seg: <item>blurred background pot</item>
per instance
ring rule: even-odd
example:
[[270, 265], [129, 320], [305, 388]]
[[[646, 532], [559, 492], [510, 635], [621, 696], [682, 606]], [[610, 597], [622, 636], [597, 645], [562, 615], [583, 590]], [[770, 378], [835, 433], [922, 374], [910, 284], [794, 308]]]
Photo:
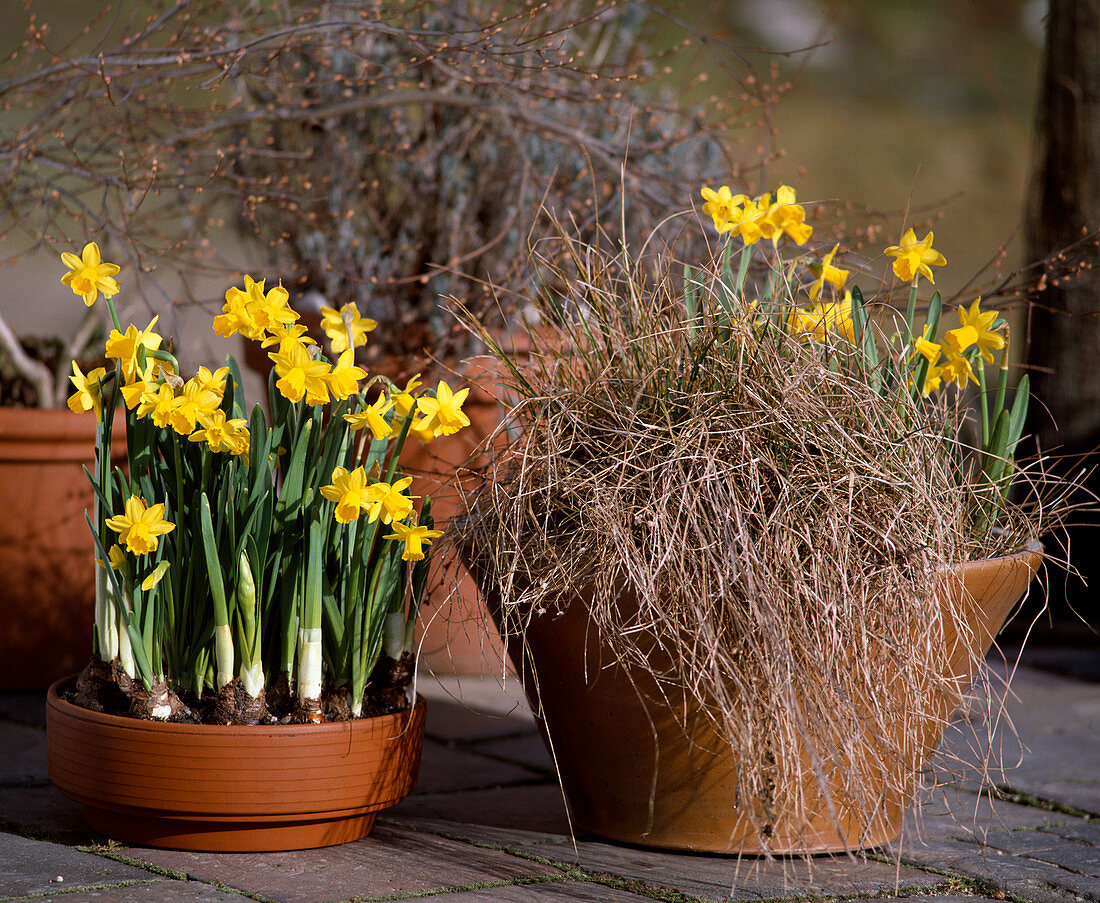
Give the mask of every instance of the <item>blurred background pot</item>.
[[[91, 656], [94, 606], [94, 545], [84, 512], [92, 510], [93, 491], [82, 467], [92, 468], [97, 423], [93, 414], [77, 415], [68, 410], [0, 407], [0, 556], [0, 572], [3, 576], [2, 598], [6, 615], [0, 627], [0, 688], [45, 688], [62, 676], [80, 670]], [[114, 427], [114, 460], [119, 466], [125, 462], [125, 427], [121, 411]]]

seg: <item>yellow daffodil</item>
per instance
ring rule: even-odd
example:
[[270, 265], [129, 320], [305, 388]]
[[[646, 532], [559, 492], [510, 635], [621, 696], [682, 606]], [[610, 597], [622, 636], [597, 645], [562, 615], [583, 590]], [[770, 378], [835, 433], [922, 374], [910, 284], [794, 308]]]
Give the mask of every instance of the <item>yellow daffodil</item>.
[[417, 408], [422, 417], [414, 423], [414, 428], [422, 435], [430, 433], [434, 437], [454, 434], [462, 428], [471, 425], [468, 416], [462, 412], [461, 407], [469, 393], [469, 389], [465, 388], [453, 394], [451, 388], [443, 381], [439, 381], [435, 398], [421, 396], [417, 401]]
[[373, 523], [380, 518], [384, 524], [388, 525], [395, 521], [405, 520], [411, 513], [413, 509], [412, 497], [401, 494], [412, 484], [412, 477], [406, 477], [392, 484], [384, 482], [377, 482], [366, 488], [366, 499], [369, 505], [368, 514], [369, 521]]
[[809, 290], [809, 295], [812, 300], [816, 300], [820, 294], [826, 281], [837, 289], [842, 289], [849, 275], [849, 271], [834, 267], [832, 261], [839, 247], [837, 243], [832, 250], [825, 255], [821, 263], [819, 272], [816, 280]]
[[960, 305], [958, 312], [961, 328], [973, 330], [975, 336], [971, 344], [976, 345], [984, 359], [992, 364], [994, 358], [992, 352], [1002, 350], [1005, 346], [1005, 338], [999, 331], [995, 330], [993, 325], [1000, 316], [999, 311], [980, 311], [981, 298], [978, 296], [968, 310]]
[[286, 326], [297, 321], [300, 317], [288, 304], [289, 294], [281, 284], [265, 293], [265, 280], [256, 281], [246, 274], [244, 278], [245, 289], [234, 286], [227, 290], [223, 307], [223, 314], [215, 318], [213, 328], [216, 333], [227, 338], [238, 333], [251, 340], [262, 341], [266, 338], [268, 330]]
[[945, 333], [944, 340], [957, 354], [962, 354], [976, 344], [979, 335], [976, 329], [971, 326], [964, 326], [951, 330], [949, 330]]
[[958, 390], [962, 391], [969, 381], [977, 384], [977, 380], [974, 374], [969, 361], [964, 357], [955, 352], [950, 346], [943, 347], [945, 362], [939, 368], [939, 375], [942, 379], [954, 384]]
[[95, 368], [85, 375], [81, 371], [76, 361], [72, 361], [73, 375], [68, 377], [77, 390], [68, 400], [68, 406], [74, 413], [83, 413], [90, 410], [94, 412], [98, 423], [102, 421], [102, 391], [101, 380], [106, 374], [105, 368]]
[[121, 270], [116, 264], [102, 262], [98, 245], [94, 242], [89, 242], [84, 247], [80, 256], [64, 251], [61, 256], [63, 262], [69, 270], [61, 279], [62, 283], [70, 287], [75, 294], [81, 296], [86, 306], [93, 306], [100, 292], [109, 297], [119, 294], [119, 286], [113, 276]]
[[385, 416], [394, 406], [394, 402], [385, 395], [380, 395], [372, 404], [353, 414], [345, 414], [344, 419], [349, 423], [352, 430], [358, 430], [365, 426], [369, 428], [375, 440], [382, 440], [388, 438], [394, 434], [394, 427], [385, 420]]
[[175, 528], [174, 524], [165, 520], [163, 516], [165, 507], [161, 502], [148, 508], [139, 496], [133, 495], [126, 501], [124, 514], [110, 518], [105, 521], [107, 527], [120, 535], [120, 540], [132, 554], [141, 555], [157, 550], [160, 536], [169, 533]]
[[107, 340], [105, 352], [106, 357], [118, 360], [120, 369], [125, 382], [132, 382], [143, 372], [139, 365], [139, 349], [144, 348], [147, 352], [159, 349], [163, 338], [152, 330], [158, 320], [158, 316], [154, 316], [149, 325], [140, 331], [132, 324], [128, 326], [125, 334], [120, 333], [116, 328], [112, 330]]
[[354, 351], [349, 348], [342, 352], [339, 359], [327, 376], [328, 386], [333, 398], [341, 400], [348, 398], [359, 391], [359, 381], [367, 377], [366, 371], [355, 365], [353, 359]]
[[188, 435], [188, 440], [195, 442], [206, 442], [212, 452], [226, 451], [232, 454], [242, 454], [242, 442], [244, 451], [248, 446], [248, 433], [245, 420], [240, 418], [227, 419], [223, 410], [217, 408], [208, 412], [200, 412], [199, 417], [198, 429]]
[[115, 543], [108, 551], [108, 557], [111, 568], [115, 570], [122, 570], [126, 563], [126, 557], [125, 552], [119, 543]]
[[927, 396], [939, 389], [941, 385], [943, 376], [943, 368], [934, 364], [929, 366], [922, 392], [923, 396]]
[[322, 316], [321, 327], [329, 338], [333, 352], [339, 354], [349, 349], [349, 335], [351, 339], [350, 347], [354, 349], [366, 344], [368, 333], [376, 328], [378, 324], [375, 320], [360, 316], [357, 305], [353, 302], [344, 305], [338, 310], [323, 305], [320, 309]]
[[746, 245], [754, 244], [762, 239], [770, 239], [776, 234], [777, 228], [769, 215], [772, 208], [771, 196], [769, 192], [754, 200], [746, 202], [739, 216], [735, 221], [733, 231], [740, 236]]
[[313, 338], [308, 335], [308, 327], [300, 323], [285, 324], [275, 323], [269, 327], [266, 337], [261, 341], [261, 347], [267, 348], [273, 345], [282, 346], [284, 342], [309, 346], [317, 344]]
[[200, 388], [193, 380], [189, 380], [174, 400], [169, 422], [173, 429], [182, 436], [188, 436], [196, 427], [201, 413], [210, 413], [213, 409], [204, 407], [200, 395]]
[[[372, 503], [368, 497], [365, 471], [362, 465], [349, 473], [343, 466], [337, 466], [332, 475], [333, 483], [320, 488], [320, 492], [324, 498], [336, 503], [335, 518], [339, 523], [347, 523], [358, 520], [362, 512], [368, 509]], [[378, 517], [371, 517], [372, 522]]]
[[852, 302], [849, 294], [843, 301], [818, 304], [809, 310], [794, 309], [788, 317], [788, 329], [804, 341], [812, 340], [824, 342], [830, 332], [839, 335], [854, 343], [854, 325], [852, 317]]
[[903, 281], [912, 281], [919, 274], [925, 276], [930, 282], [935, 283], [930, 267], [946, 265], [946, 261], [942, 254], [935, 250], [932, 246], [934, 234], [930, 231], [920, 242], [916, 238], [914, 230], [910, 228], [903, 236], [899, 245], [887, 247], [884, 253], [895, 258], [892, 266], [894, 274]]
[[711, 216], [716, 230], [721, 234], [732, 231], [741, 213], [741, 206], [749, 200], [744, 194], [733, 195], [728, 186], [722, 186], [717, 192], [705, 186], [700, 189], [705, 202], [702, 208], [703, 214]]
[[154, 389], [144, 392], [140, 397], [137, 409], [137, 417], [150, 417], [155, 425], [161, 428], [169, 427], [175, 405], [176, 395], [170, 383], [162, 383]]
[[776, 201], [768, 213], [768, 218], [775, 227], [775, 232], [771, 238], [776, 245], [780, 236], [785, 234], [800, 246], [812, 236], [812, 227], [804, 222], [805, 216], [805, 209], [796, 203], [796, 195], [794, 189], [785, 185], [779, 187], [776, 193]]
[[929, 341], [924, 337], [915, 337], [913, 347], [914, 353], [924, 356], [928, 362], [929, 366], [936, 364], [941, 354], [941, 348], [940, 344]]
[[424, 558], [423, 545], [430, 544], [431, 540], [443, 535], [442, 531], [430, 529], [425, 526], [411, 526], [398, 522], [393, 522], [392, 527], [395, 532], [384, 536], [385, 539], [395, 539], [403, 541], [405, 546], [402, 556], [403, 560], [410, 561], [422, 560]]
[[289, 293], [281, 284], [264, 293], [264, 280], [258, 283], [254, 282], [248, 287], [250, 296], [249, 311], [257, 334], [248, 337], [261, 341], [267, 332], [277, 326], [284, 327], [297, 321], [300, 315], [289, 306]]
[[[247, 304], [250, 296], [235, 286], [227, 290], [223, 307], [223, 313], [215, 317], [213, 324], [213, 330], [219, 335], [228, 338], [239, 333], [246, 335], [254, 330], [254, 326]], [[252, 279], [246, 276], [246, 286]]]
[[412, 393], [421, 386], [420, 373], [409, 379], [402, 391], [392, 396], [394, 407], [393, 427], [395, 431], [400, 429], [406, 417], [416, 411], [417, 399]]
[[225, 384], [229, 371], [229, 367], [222, 367], [212, 372], [206, 366], [200, 366], [196, 374], [189, 382], [197, 386], [200, 407], [207, 410], [217, 407], [221, 404], [224, 397]]
[[327, 380], [331, 367], [325, 361], [313, 359], [306, 346], [300, 343], [285, 343], [278, 352], [269, 353], [269, 357], [274, 361], [278, 378], [276, 385], [282, 395], [295, 404], [305, 398], [307, 405], [321, 405], [329, 401], [329, 386]]
[[167, 572], [170, 566], [170, 562], [165, 560], [160, 562], [143, 580], [140, 586], [143, 592], [148, 592], [156, 586]]

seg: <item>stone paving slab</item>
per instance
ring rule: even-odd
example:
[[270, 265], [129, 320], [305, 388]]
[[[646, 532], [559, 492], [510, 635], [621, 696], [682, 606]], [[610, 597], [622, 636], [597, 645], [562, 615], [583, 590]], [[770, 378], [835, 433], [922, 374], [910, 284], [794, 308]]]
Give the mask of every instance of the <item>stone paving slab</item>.
[[568, 881], [556, 881], [529, 885], [487, 888], [430, 897], [425, 899], [439, 903], [652, 903], [653, 897], [639, 895], [623, 889], [592, 882]]
[[197, 882], [189, 882], [160, 879], [133, 885], [121, 886], [117, 885], [92, 889], [82, 889], [74, 893], [59, 889], [56, 895], [28, 898], [15, 898], [21, 901], [45, 901], [49, 903], [251, 903], [251, 898]]
[[85, 820], [83, 807], [65, 797], [53, 785], [32, 787], [0, 788], [0, 830], [8, 829], [71, 846], [97, 843], [105, 839], [93, 832]]
[[513, 678], [421, 675], [416, 690], [429, 700], [426, 729], [429, 735], [457, 740], [471, 740], [503, 736], [536, 729], [534, 720], [517, 679]]
[[[984, 785], [1006, 788], [1032, 798], [1100, 816], [1100, 684], [1067, 679], [1021, 666], [1015, 673], [1002, 711], [995, 703], [972, 708], [969, 720], [957, 722], [948, 732], [935, 764], [942, 776], [956, 775], [963, 786], [974, 788]], [[1002, 664], [992, 671], [990, 692], [994, 701], [1005, 696], [1000, 688], [1007, 669]]]
[[227, 888], [281, 903], [328, 903], [359, 897], [374, 898], [471, 887], [487, 883], [506, 883], [525, 878], [558, 877], [559, 869], [496, 851], [472, 848], [468, 843], [399, 826], [379, 824], [365, 840], [323, 849], [266, 854], [215, 854], [133, 848], [121, 850], [127, 857], [206, 882], [218, 882]]
[[544, 782], [538, 784], [491, 788], [483, 790], [443, 793], [413, 794], [394, 807], [385, 811], [380, 818], [400, 823], [413, 819], [422, 819], [452, 822], [458, 828], [470, 824], [502, 828], [522, 828], [559, 835], [569, 835], [569, 824], [561, 791], [557, 783]]
[[515, 763], [539, 773], [552, 776], [556, 779], [556, 771], [553, 760], [540, 734], [535, 729], [522, 734], [498, 739], [491, 739], [469, 744], [465, 747], [472, 751], [504, 761]]
[[0, 775], [0, 791], [5, 787], [48, 782], [46, 734], [42, 727], [17, 723], [6, 723], [4, 729], [2, 754], [4, 761]]
[[46, 718], [46, 691], [13, 691], [7, 690], [0, 694], [0, 718], [20, 722], [39, 724], [44, 727]]
[[[963, 792], [944, 792], [922, 808], [919, 830], [912, 812], [907, 821], [908, 840], [890, 851], [905, 865], [932, 868], [972, 879], [986, 888], [1016, 900], [1037, 903], [1067, 903], [1072, 900], [1100, 901], [1100, 849], [1092, 844], [1100, 824], [1063, 813], [986, 798], [976, 803], [977, 796]], [[974, 822], [975, 810], [980, 817]]]
[[759, 900], [796, 895], [874, 895], [899, 889], [926, 890], [944, 885], [944, 877], [926, 871], [858, 857], [834, 856], [774, 858], [746, 857], [668, 852], [614, 844], [578, 834], [575, 843], [567, 836], [422, 819], [413, 820], [410, 825], [426, 832], [437, 831], [466, 838], [478, 844], [547, 859], [566, 867], [578, 867], [587, 872], [642, 884], [667, 895], [669, 891], [706, 901], [734, 899]]
[[417, 784], [416, 793], [431, 793], [480, 789], [513, 784], [519, 784], [545, 779], [545, 774], [533, 771], [519, 765], [493, 759], [455, 748], [431, 739], [426, 739], [423, 746], [420, 775]]
[[[0, 900], [29, 895], [40, 895], [83, 888], [122, 884], [126, 882], [145, 882], [153, 877], [146, 871], [66, 846], [30, 839], [10, 833], [0, 833]], [[59, 876], [64, 880], [57, 882]]]

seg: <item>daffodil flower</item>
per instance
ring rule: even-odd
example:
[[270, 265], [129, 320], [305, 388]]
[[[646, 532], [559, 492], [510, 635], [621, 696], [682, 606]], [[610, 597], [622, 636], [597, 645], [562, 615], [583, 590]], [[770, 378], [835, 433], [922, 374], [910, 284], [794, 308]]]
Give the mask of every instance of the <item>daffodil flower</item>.
[[102, 421], [102, 391], [101, 380], [106, 374], [105, 368], [95, 368], [85, 375], [81, 371], [76, 361], [72, 361], [73, 375], [69, 377], [77, 390], [68, 400], [68, 406], [74, 413], [82, 413], [90, 410], [94, 411], [98, 423]]
[[336, 503], [335, 518], [339, 523], [347, 523], [358, 520], [362, 512], [370, 507], [372, 501], [368, 498], [365, 469], [361, 466], [350, 472], [338, 465], [332, 473], [332, 484], [320, 487], [320, 492], [323, 497]]
[[240, 454], [242, 439], [246, 448], [248, 433], [245, 420], [238, 418], [227, 419], [224, 411], [218, 408], [211, 411], [199, 413], [199, 428], [188, 435], [189, 442], [206, 442], [212, 452], [228, 451], [232, 454]]
[[930, 367], [934, 366], [939, 359], [941, 354], [941, 348], [940, 344], [929, 341], [924, 337], [915, 337], [913, 347], [914, 353], [919, 354], [925, 357]]
[[777, 227], [769, 215], [772, 208], [771, 195], [767, 193], [754, 200], [746, 202], [734, 224], [734, 230], [742, 239], [746, 245], [754, 244], [762, 239], [770, 239], [777, 233]]
[[912, 281], [918, 274], [923, 275], [933, 284], [934, 280], [930, 267], [946, 265], [946, 261], [942, 254], [935, 250], [932, 246], [934, 234], [930, 231], [920, 242], [916, 238], [914, 230], [910, 228], [903, 236], [899, 245], [887, 247], [884, 254], [896, 258], [892, 265], [894, 274], [903, 281]]
[[139, 349], [143, 347], [148, 351], [159, 350], [163, 338], [152, 330], [160, 317], [154, 316], [149, 325], [140, 331], [132, 324], [128, 326], [125, 334], [120, 333], [116, 328], [112, 330], [107, 341], [105, 351], [106, 357], [118, 360], [120, 369], [125, 382], [133, 382], [141, 372], [138, 361]]
[[838, 243], [824, 257], [820, 266], [820, 272], [814, 284], [810, 287], [809, 294], [812, 301], [817, 299], [826, 282], [839, 289], [843, 287], [849, 275], [849, 271], [834, 267], [832, 261], [839, 247]]
[[309, 346], [318, 344], [308, 334], [308, 327], [300, 323], [283, 324], [275, 323], [268, 328], [266, 336], [262, 339], [261, 346], [265, 348], [275, 345], [282, 347], [284, 342]]
[[852, 303], [850, 295], [846, 295], [845, 300], [816, 305], [808, 311], [799, 309], [792, 310], [788, 318], [788, 329], [805, 341], [812, 339], [823, 343], [830, 332], [843, 336], [849, 341], [854, 342], [854, 325], [852, 317]]
[[366, 344], [368, 333], [376, 328], [378, 324], [375, 320], [361, 316], [356, 303], [352, 302], [342, 306], [339, 310], [324, 305], [320, 309], [322, 316], [321, 327], [329, 338], [333, 352], [339, 354], [349, 349], [349, 334], [351, 339], [351, 348], [357, 348]]
[[948, 346], [943, 349], [946, 362], [939, 368], [939, 376], [948, 382], [953, 383], [959, 391], [964, 390], [968, 382], [978, 383], [968, 359], [955, 352], [953, 348]]
[[85, 244], [80, 257], [68, 251], [61, 254], [62, 261], [69, 270], [61, 279], [62, 283], [70, 287], [74, 293], [82, 298], [86, 306], [93, 306], [100, 292], [109, 297], [117, 295], [120, 289], [117, 281], [112, 277], [121, 271], [118, 265], [102, 262], [99, 247], [95, 241]]
[[943, 376], [943, 368], [934, 364], [929, 366], [922, 391], [923, 396], [927, 396], [940, 388]]
[[163, 516], [165, 507], [162, 502], [148, 507], [139, 496], [131, 495], [125, 504], [125, 513], [105, 520], [107, 527], [120, 535], [120, 542], [124, 544], [129, 552], [136, 555], [143, 555], [157, 550], [160, 536], [169, 533], [175, 528], [174, 524], [165, 520]]
[[402, 556], [403, 560], [408, 561], [422, 560], [424, 558], [423, 545], [430, 544], [431, 540], [443, 535], [442, 531], [430, 529], [425, 526], [411, 526], [395, 521], [392, 525], [394, 533], [385, 535], [384, 539], [394, 539], [403, 541], [405, 546]]
[[171, 417], [174, 410], [176, 397], [172, 386], [167, 383], [162, 383], [153, 390], [147, 391], [141, 395], [137, 410], [137, 417], [150, 417], [155, 425], [164, 429], [170, 425]]
[[367, 488], [366, 499], [369, 504], [368, 519], [372, 523], [381, 518], [383, 524], [389, 525], [394, 521], [405, 520], [413, 511], [412, 497], [401, 494], [412, 484], [412, 477], [406, 477], [394, 483], [376, 482]]
[[359, 388], [359, 381], [366, 378], [367, 374], [365, 370], [355, 365], [353, 359], [354, 351], [349, 348], [342, 352], [336, 364], [326, 376], [328, 386], [333, 398], [340, 400], [346, 399], [358, 392]]
[[329, 389], [327, 377], [332, 367], [324, 361], [313, 359], [306, 346], [300, 343], [294, 344], [287, 343], [277, 352], [269, 353], [269, 357], [274, 361], [276, 373], [280, 377], [276, 384], [281, 394], [290, 401], [296, 403], [304, 398], [309, 405], [323, 405], [329, 400]]
[[375, 440], [382, 440], [394, 435], [394, 426], [385, 420], [385, 416], [394, 406], [394, 402], [385, 395], [380, 395], [373, 403], [360, 411], [352, 414], [345, 414], [344, 419], [349, 423], [352, 430], [358, 430], [365, 426], [369, 428]]
[[462, 428], [470, 425], [470, 419], [460, 408], [469, 393], [469, 389], [465, 388], [454, 394], [445, 381], [439, 381], [435, 398], [422, 396], [417, 399], [417, 408], [422, 417], [414, 423], [414, 429], [421, 435], [430, 433], [434, 437], [454, 434]]
[[784, 184], [777, 189], [775, 203], [768, 213], [768, 218], [775, 227], [775, 232], [771, 239], [776, 245], [780, 236], [784, 233], [798, 245], [804, 244], [812, 235], [812, 227], [804, 222], [805, 216], [804, 207], [796, 203], [796, 195], [794, 189]]
[[1004, 336], [998, 331], [994, 329], [993, 325], [1000, 316], [999, 311], [980, 311], [980, 305], [981, 299], [979, 295], [974, 301], [968, 310], [960, 305], [958, 312], [961, 328], [973, 330], [975, 335], [972, 344], [977, 346], [982, 356], [987, 362], [992, 363], [994, 358], [992, 351], [1002, 350], [1005, 346]]
[[743, 194], [733, 195], [728, 186], [722, 186], [717, 192], [705, 186], [700, 189], [705, 202], [702, 208], [703, 214], [711, 216], [716, 230], [721, 234], [732, 231], [741, 213], [741, 208], [744, 203], [748, 202], [749, 198]]

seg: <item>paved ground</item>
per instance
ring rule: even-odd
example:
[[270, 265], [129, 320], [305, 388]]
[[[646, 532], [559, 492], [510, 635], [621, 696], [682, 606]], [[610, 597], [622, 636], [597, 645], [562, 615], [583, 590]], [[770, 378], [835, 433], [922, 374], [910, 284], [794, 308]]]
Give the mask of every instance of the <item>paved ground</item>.
[[[419, 786], [413, 796], [384, 814], [369, 839], [335, 848], [297, 853], [213, 855], [130, 848], [91, 833], [79, 810], [48, 783], [42, 694], [0, 693], [0, 900], [116, 903], [255, 900], [291, 903], [425, 899], [438, 903], [510, 903], [586, 901], [687, 903], [691, 901], [920, 898], [924, 900], [1100, 901], [1100, 651], [1040, 650], [1017, 673], [1009, 712], [1019, 739], [1002, 730], [1002, 758], [1020, 765], [985, 786], [958, 779], [925, 796], [921, 819], [911, 818], [901, 845], [866, 856], [763, 861], [648, 851], [570, 835], [564, 805], [534, 724], [512, 681], [502, 688], [494, 679], [421, 678], [421, 692], [429, 698], [428, 733]], [[954, 753], [969, 757], [961, 730], [953, 742]], [[975, 705], [970, 722], [983, 716]]]

